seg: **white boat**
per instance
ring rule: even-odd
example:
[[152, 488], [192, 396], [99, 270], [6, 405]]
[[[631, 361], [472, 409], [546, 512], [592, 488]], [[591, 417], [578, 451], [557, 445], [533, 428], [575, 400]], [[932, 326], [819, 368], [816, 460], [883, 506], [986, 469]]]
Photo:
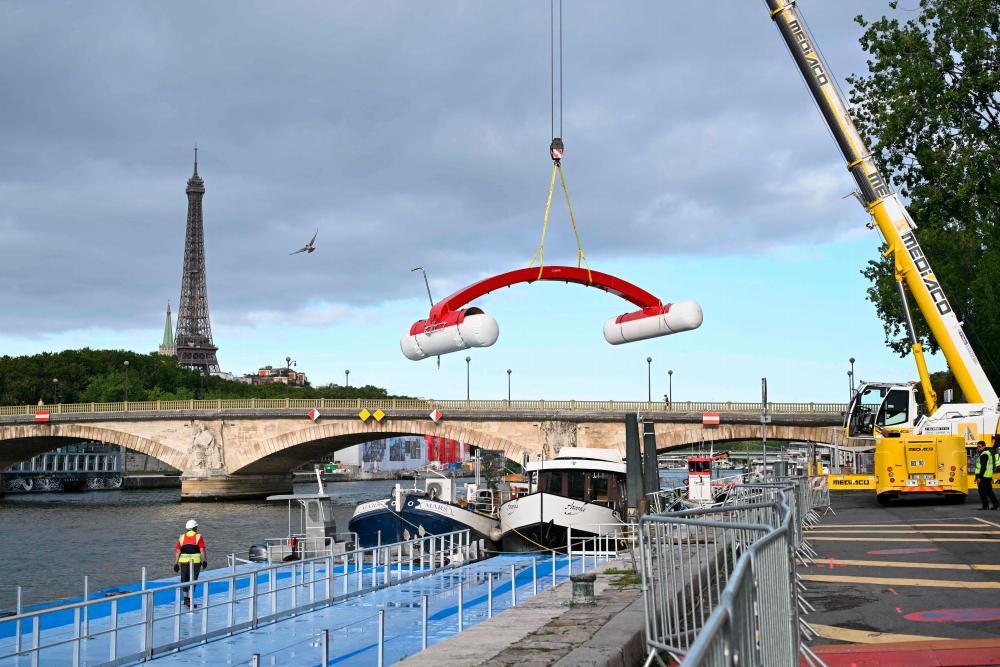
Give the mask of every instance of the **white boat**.
[[499, 511], [502, 546], [505, 552], [534, 552], [566, 548], [568, 530], [572, 530], [573, 539], [618, 533], [626, 512], [626, 466], [618, 451], [607, 449], [563, 447], [554, 459], [528, 463], [524, 468], [528, 478], [528, 493], [503, 503]]

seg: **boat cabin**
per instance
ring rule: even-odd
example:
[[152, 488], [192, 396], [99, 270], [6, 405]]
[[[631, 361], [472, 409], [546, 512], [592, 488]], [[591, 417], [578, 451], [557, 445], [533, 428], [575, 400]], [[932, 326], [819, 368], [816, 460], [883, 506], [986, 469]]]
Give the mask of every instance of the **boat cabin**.
[[626, 484], [625, 465], [617, 451], [563, 447], [555, 459], [529, 463], [526, 468], [530, 476], [529, 487], [531, 491], [557, 495], [574, 500], [602, 505], [623, 512], [626, 505]]
[[709, 457], [688, 457], [688, 497], [690, 501], [711, 503], [714, 499], [712, 488], [712, 467], [713, 459]]
[[279, 562], [304, 559], [329, 554], [339, 553], [354, 548], [351, 534], [338, 534], [331, 497], [323, 492], [315, 494], [288, 494], [269, 496], [268, 501], [286, 501], [288, 505], [288, 535], [282, 538], [267, 538], [266, 543], [266, 557], [269, 562]]

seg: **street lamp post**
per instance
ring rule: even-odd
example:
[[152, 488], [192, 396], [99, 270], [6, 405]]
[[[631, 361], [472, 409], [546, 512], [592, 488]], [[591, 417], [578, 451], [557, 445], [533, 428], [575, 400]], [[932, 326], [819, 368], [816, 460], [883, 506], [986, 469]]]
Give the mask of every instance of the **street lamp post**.
[[470, 400], [470, 367], [471, 357], [466, 355], [465, 359], [467, 366], [467, 381], [466, 386], [467, 384], [466, 401]]
[[59, 398], [58, 385], [59, 381], [58, 378], [53, 378], [52, 383], [53, 381], [54, 393], [54, 403], [57, 404], [59, 403]]
[[853, 371], [850, 369], [847, 373], [849, 381], [849, 392], [848, 403], [853, 399], [854, 389]]
[[123, 363], [124, 369], [124, 399], [127, 404], [128, 401], [128, 377], [129, 361], [126, 359]]
[[668, 405], [672, 409], [673, 396], [672, 387], [672, 379], [673, 371], [671, 368], [668, 372]]
[[647, 402], [652, 403], [651, 394], [651, 367], [652, 357], [648, 356], [646, 359], [647, 363], [647, 387], [648, 391]]
[[854, 365], [856, 360], [854, 357], [850, 357], [849, 360], [850, 366], [851, 388], [851, 393], [853, 396], [854, 388], [853, 380], [854, 370]]
[[507, 372], [508, 380], [508, 403], [510, 403], [511, 399], [511, 376], [512, 370], [508, 368], [506, 372]]
[[344, 371], [345, 373], [345, 387], [349, 387], [349, 376], [350, 370], [348, 369]]

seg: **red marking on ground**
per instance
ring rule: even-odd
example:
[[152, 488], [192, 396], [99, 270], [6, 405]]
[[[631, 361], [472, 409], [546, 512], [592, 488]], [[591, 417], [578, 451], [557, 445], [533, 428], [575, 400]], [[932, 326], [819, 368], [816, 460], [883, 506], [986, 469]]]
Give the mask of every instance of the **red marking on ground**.
[[889, 586], [888, 591], [895, 596], [898, 595], [894, 588], [890, 587]]
[[953, 609], [941, 609], [910, 613], [903, 617], [909, 620], [927, 622], [983, 622], [1000, 620], [1000, 608], [955, 608]]
[[835, 565], [834, 566], [835, 561], [834, 558], [830, 557], [828, 563], [829, 561], [829, 569], [834, 569]]
[[[866, 644], [813, 646], [812, 648], [829, 667], [966, 667], [972, 665], [1000, 665], [1000, 639], [982, 639], [978, 640], [953, 640]], [[808, 664], [803, 660], [801, 664]]]
[[895, 608], [897, 613], [902, 613], [902, 611], [900, 607], [897, 607]]
[[936, 552], [940, 550], [937, 548], [923, 547], [914, 547], [912, 548], [901, 548], [874, 550], [867, 551], [867, 554], [872, 555], [909, 555]]

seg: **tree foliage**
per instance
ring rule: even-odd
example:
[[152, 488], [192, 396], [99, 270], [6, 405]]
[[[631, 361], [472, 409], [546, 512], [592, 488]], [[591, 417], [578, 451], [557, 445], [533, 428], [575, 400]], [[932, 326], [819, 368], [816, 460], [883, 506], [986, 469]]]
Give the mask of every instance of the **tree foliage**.
[[[859, 16], [856, 20], [866, 29], [860, 43], [869, 55], [868, 74], [848, 78], [856, 123], [878, 162], [903, 197], [918, 227], [917, 235], [993, 385], [1000, 386], [1000, 234], [997, 223], [1000, 212], [1000, 4], [997, 0], [920, 0], [918, 14], [904, 22], [886, 17], [870, 22]], [[904, 356], [910, 349], [890, 257], [871, 260], [862, 272], [871, 282], [867, 293], [884, 325], [887, 346]], [[917, 316], [917, 337], [932, 351], [938, 348], [924, 320]]]
[[125, 363], [128, 359], [128, 397], [130, 401], [195, 399], [276, 398], [382, 398], [391, 397], [384, 389], [372, 386], [352, 387], [333, 385], [318, 387], [292, 387], [282, 384], [253, 385], [211, 376], [178, 366], [175, 358], [152, 354], [148, 355], [118, 350], [83, 349], [16, 357], [0, 356], [0, 405], [36, 404], [40, 399], [47, 403], [55, 402], [57, 390], [60, 402], [66, 403], [123, 401], [125, 397]]

